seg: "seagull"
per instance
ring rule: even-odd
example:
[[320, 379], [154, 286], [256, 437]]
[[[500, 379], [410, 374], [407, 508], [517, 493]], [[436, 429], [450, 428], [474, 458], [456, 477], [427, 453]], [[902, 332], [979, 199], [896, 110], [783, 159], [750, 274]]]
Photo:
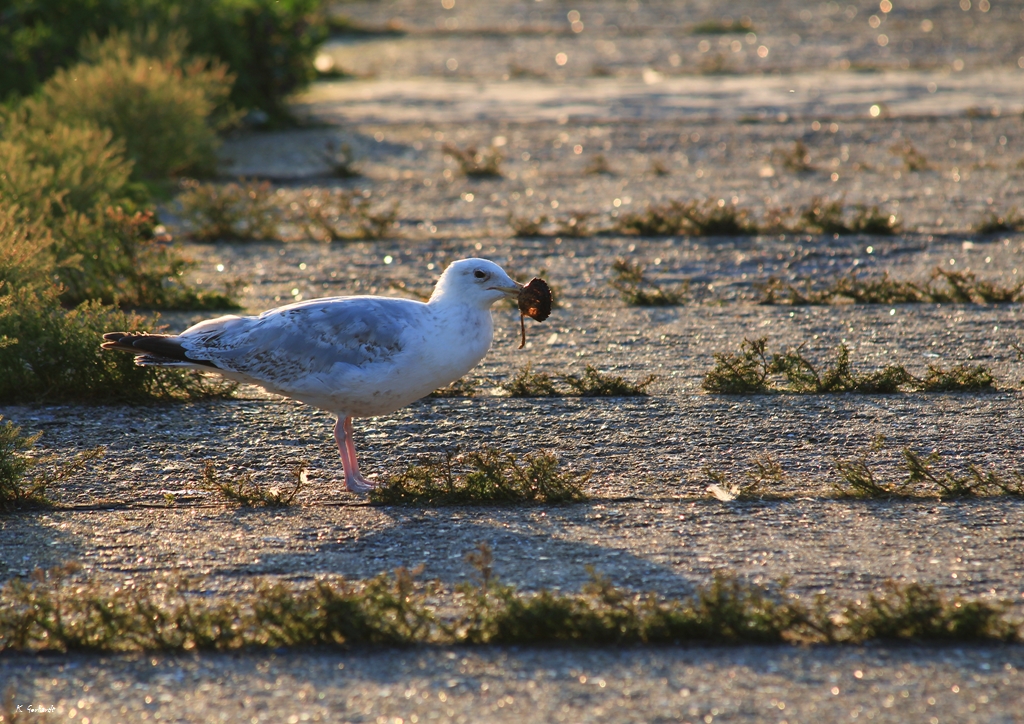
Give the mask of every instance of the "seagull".
[[353, 438], [353, 418], [387, 415], [464, 376], [481, 361], [491, 346], [493, 334], [492, 305], [506, 296], [517, 297], [523, 286], [511, 279], [499, 265], [484, 259], [472, 258], [455, 261], [444, 270], [427, 302], [374, 296], [329, 297], [299, 302], [266, 311], [258, 316], [224, 316], [197, 323], [178, 335], [119, 332], [105, 333], [102, 348], [133, 353], [137, 365], [193, 369], [216, 373], [236, 381], [258, 385], [271, 392], [314, 406], [335, 415], [334, 435], [341, 456], [347, 490], [364, 493], [376, 486], [360, 474]]

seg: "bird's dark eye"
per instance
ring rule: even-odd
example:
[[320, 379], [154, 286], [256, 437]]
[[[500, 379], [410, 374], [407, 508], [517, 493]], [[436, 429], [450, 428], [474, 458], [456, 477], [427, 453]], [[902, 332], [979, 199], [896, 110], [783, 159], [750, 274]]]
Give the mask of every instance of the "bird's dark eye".
[[478, 279], [483, 279], [487, 277], [487, 275], [484, 271], [478, 270], [474, 271], [474, 276]]

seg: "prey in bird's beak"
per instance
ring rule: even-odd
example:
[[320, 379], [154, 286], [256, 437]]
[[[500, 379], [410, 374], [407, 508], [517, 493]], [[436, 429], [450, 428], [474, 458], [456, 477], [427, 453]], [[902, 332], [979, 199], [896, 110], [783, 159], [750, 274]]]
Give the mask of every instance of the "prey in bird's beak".
[[543, 322], [550, 315], [552, 303], [552, 296], [549, 286], [541, 278], [534, 278], [526, 285], [521, 287], [517, 296], [517, 303], [521, 316], [521, 323], [522, 339], [519, 349], [524, 348], [526, 339], [525, 328], [525, 317], [528, 316], [537, 321]]

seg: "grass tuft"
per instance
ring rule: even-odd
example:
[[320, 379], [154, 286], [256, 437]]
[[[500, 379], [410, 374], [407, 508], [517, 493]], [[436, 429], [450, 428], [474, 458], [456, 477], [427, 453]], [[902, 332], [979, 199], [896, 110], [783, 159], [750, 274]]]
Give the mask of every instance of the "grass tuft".
[[184, 217], [192, 228], [191, 234], [195, 239], [203, 241], [225, 240], [268, 240], [277, 238], [280, 212], [273, 198], [274, 192], [269, 182], [247, 181], [243, 180], [222, 185], [186, 180], [181, 183], [185, 191], [179, 198]]
[[523, 238], [536, 237], [543, 236], [545, 226], [549, 220], [546, 215], [541, 215], [529, 217], [516, 216], [510, 212], [508, 216], [508, 222], [512, 229], [515, 236]]
[[533, 373], [531, 364], [527, 364], [509, 380], [501, 383], [500, 387], [512, 397], [526, 398], [533, 397], [551, 397], [560, 396], [550, 376], [545, 373]]
[[718, 34], [741, 33], [753, 32], [753, 25], [749, 18], [744, 17], [740, 20], [722, 19], [708, 19], [695, 24], [691, 30], [692, 34]]
[[336, 178], [348, 179], [358, 177], [362, 175], [356, 164], [356, 158], [349, 143], [341, 143], [337, 147], [333, 141], [329, 140], [325, 143], [324, 151], [321, 156], [324, 162], [330, 170], [330, 174]]
[[791, 171], [799, 173], [806, 173], [815, 170], [811, 162], [811, 157], [809, 151], [806, 146], [802, 141], [796, 140], [791, 149], [776, 149], [773, 155], [777, 156], [784, 167]]
[[594, 397], [647, 396], [646, 388], [657, 378], [652, 374], [636, 382], [630, 382], [619, 376], [602, 373], [589, 364], [585, 366], [584, 372], [582, 376], [566, 375], [563, 379], [570, 391], [563, 391], [556, 387], [553, 379], [545, 373], [533, 373], [529, 363], [517, 373], [511, 380], [501, 383], [500, 387], [512, 397]]
[[653, 374], [645, 377], [637, 382], [630, 382], [619, 376], [601, 373], [594, 367], [587, 364], [582, 376], [567, 375], [563, 378], [565, 383], [570, 387], [573, 396], [588, 397], [614, 397], [647, 396], [646, 388], [650, 386], [657, 377]]
[[465, 398], [474, 397], [478, 391], [479, 383], [473, 379], [462, 378], [451, 383], [445, 387], [433, 391], [429, 396], [432, 398]]
[[901, 449], [902, 464], [907, 476], [901, 480], [880, 481], [869, 463], [870, 456], [884, 448], [884, 439], [880, 436], [875, 438], [868, 449], [849, 460], [839, 460], [834, 464], [841, 480], [832, 484], [839, 497], [884, 499], [899, 497], [921, 497], [958, 498], [997, 495], [1024, 496], [1024, 470], [1003, 473], [983, 470], [971, 464], [965, 473], [957, 473], [947, 469], [936, 469], [942, 462], [941, 456], [934, 451], [924, 456], [908, 448]]
[[785, 473], [780, 464], [768, 453], [754, 457], [751, 462], [753, 467], [745, 471], [744, 477], [737, 481], [730, 481], [724, 472], [708, 467], [704, 468], [704, 473], [710, 480], [707, 490], [713, 497], [724, 502], [775, 499], [780, 496], [770, 489], [786, 482]]
[[769, 356], [766, 350], [767, 337], [743, 341], [739, 354], [714, 354], [716, 365], [706, 374], [702, 384], [704, 390], [711, 393], [736, 395], [778, 392], [797, 394], [858, 393], [873, 394], [890, 394], [905, 391], [938, 392], [982, 391], [994, 388], [994, 380], [986, 368], [961, 364], [949, 369], [930, 364], [924, 378], [915, 377], [901, 365], [890, 365], [870, 373], [855, 373], [850, 364], [848, 347], [841, 343], [833, 363], [820, 369], [796, 348]]
[[664, 289], [659, 285], [647, 279], [645, 275], [646, 268], [637, 263], [620, 258], [613, 263], [612, 267], [615, 277], [608, 283], [619, 292], [626, 304], [633, 306], [674, 306], [684, 304], [686, 300], [688, 291], [688, 283], [679, 289]]
[[666, 204], [648, 207], [641, 212], [623, 214], [618, 221], [617, 227], [620, 232], [645, 236], [731, 236], [752, 235], [757, 233], [757, 226], [749, 217], [748, 212], [722, 200], [708, 199], [702, 202], [694, 200], [689, 202], [670, 201]]
[[758, 287], [760, 295], [758, 302], [762, 304], [787, 304], [795, 306], [826, 305], [848, 302], [863, 304], [962, 303], [996, 304], [1024, 301], [1024, 282], [1005, 287], [993, 282], [978, 279], [973, 272], [953, 272], [937, 267], [926, 284], [894, 279], [887, 272], [881, 277], [862, 279], [854, 272], [842, 277], [834, 278], [823, 286], [813, 287], [810, 279], [800, 286], [773, 278]]
[[527, 455], [520, 463], [513, 455], [494, 448], [489, 448], [482, 451], [459, 455], [452, 451], [446, 451], [438, 456], [428, 457], [370, 492], [370, 500], [375, 503], [389, 505], [477, 505], [523, 503], [554, 503], [581, 502], [589, 499], [583, 489], [591, 475], [560, 471], [558, 458], [549, 453]]
[[930, 165], [928, 159], [908, 140], [901, 143], [895, 144], [889, 149], [892, 154], [901, 158], [907, 171], [914, 172], [923, 171], [929, 169]]
[[899, 232], [900, 224], [898, 216], [881, 213], [876, 205], [869, 207], [861, 205], [856, 206], [853, 218], [847, 223], [844, 217], [844, 203], [841, 199], [831, 201], [816, 195], [800, 213], [794, 231], [811, 233], [832, 234], [842, 234], [859, 233], [877, 235], [891, 235]]
[[297, 219], [311, 237], [333, 242], [340, 241], [373, 240], [386, 238], [393, 233], [397, 224], [399, 205], [397, 201], [389, 207], [374, 206], [369, 192], [336, 189], [325, 193], [314, 191], [305, 191], [305, 202], [300, 208], [301, 218]]
[[595, 154], [589, 161], [584, 169], [584, 173], [590, 175], [614, 175], [614, 172], [604, 154]]
[[275, 487], [266, 487], [255, 482], [252, 472], [246, 472], [226, 480], [219, 476], [213, 461], [206, 461], [202, 474], [200, 486], [218, 494], [227, 501], [243, 507], [268, 507], [277, 508], [291, 506], [296, 496], [308, 482], [305, 463], [296, 466], [290, 471], [294, 481], [290, 489]]
[[462, 172], [465, 176], [472, 178], [495, 178], [501, 176], [500, 164], [504, 158], [494, 146], [482, 151], [472, 146], [462, 149], [452, 143], [446, 143], [443, 147], [444, 153], [451, 156], [459, 165]]
[[1008, 212], [1001, 214], [995, 211], [990, 212], [975, 225], [974, 230], [980, 234], [991, 234], [1005, 232], [1024, 231], [1024, 215], [1021, 215], [1016, 208], [1011, 208]]
[[[103, 448], [97, 448], [78, 453], [71, 461], [61, 464], [56, 463], [56, 455], [39, 456], [32, 454], [35, 444], [42, 434], [22, 435], [22, 428], [9, 421], [4, 422], [0, 414], [0, 488], [0, 511], [9, 511], [19, 509], [49, 507], [54, 506], [53, 493], [68, 479], [86, 467], [89, 462], [103, 456]], [[40, 468], [41, 472], [29, 475], [35, 470]]]

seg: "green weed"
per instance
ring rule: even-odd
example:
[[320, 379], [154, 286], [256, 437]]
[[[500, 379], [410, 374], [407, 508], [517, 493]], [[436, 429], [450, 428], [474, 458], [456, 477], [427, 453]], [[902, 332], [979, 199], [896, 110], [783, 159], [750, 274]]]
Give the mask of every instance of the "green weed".
[[707, 392], [732, 395], [762, 394], [772, 390], [770, 379], [771, 363], [766, 352], [767, 336], [754, 340], [744, 339], [739, 354], [725, 354], [715, 353], [714, 358], [716, 363], [713, 369], [706, 374], [701, 386]]
[[302, 464], [296, 466], [290, 471], [294, 481], [290, 489], [277, 487], [267, 487], [255, 482], [253, 474], [246, 472], [229, 479], [222, 479], [218, 474], [213, 461], [206, 461], [202, 474], [200, 486], [220, 495], [227, 501], [243, 507], [286, 507], [292, 504], [296, 496], [307, 483], [306, 466]]
[[922, 284], [892, 278], [887, 271], [882, 277], [863, 279], [855, 272], [834, 279], [822, 286], [814, 287], [809, 279], [801, 286], [771, 278], [757, 288], [760, 295], [758, 302], [762, 304], [789, 304], [794, 306], [825, 305], [847, 302], [862, 304], [965, 303], [1009, 303], [1024, 300], [1024, 281], [1012, 287], [1005, 287], [989, 281], [979, 280], [973, 272], [953, 272], [937, 267], [927, 283]]
[[883, 499], [906, 496], [906, 481], [897, 483], [881, 481], [877, 479], [873, 470], [868, 463], [870, 455], [884, 449], [884, 436], [875, 436], [867, 450], [848, 460], [836, 460], [835, 466], [840, 478], [839, 483], [833, 483], [833, 489], [841, 497]]
[[849, 233], [850, 229], [843, 221], [843, 203], [839, 201], [829, 201], [822, 197], [814, 197], [810, 203], [800, 212], [798, 228], [807, 232], [834, 234], [844, 234]]
[[1004, 214], [992, 211], [975, 224], [974, 229], [978, 234], [991, 234], [1003, 232], [1024, 231], [1024, 216], [1019, 213], [1016, 208], [1012, 208]]
[[274, 199], [274, 192], [269, 182], [244, 181], [221, 184], [203, 183], [193, 180], [185, 180], [181, 185], [184, 190], [179, 199], [183, 217], [190, 225], [193, 238], [204, 241], [225, 240], [260, 240], [277, 238], [281, 212]]
[[927, 170], [930, 166], [927, 158], [909, 141], [905, 141], [894, 145], [889, 149], [892, 154], [901, 158], [904, 164], [905, 170], [915, 172]]
[[743, 478], [732, 482], [724, 472], [707, 466], [703, 471], [712, 483], [706, 488], [710, 494], [722, 502], [774, 499], [780, 497], [771, 489], [785, 483], [786, 477], [781, 465], [768, 453], [753, 457], [751, 468], [745, 471]]
[[615, 175], [607, 159], [603, 154], [595, 154], [585, 166], [584, 173], [590, 175]]
[[878, 235], [891, 235], [899, 232], [900, 226], [899, 219], [894, 215], [881, 213], [877, 206], [868, 207], [861, 205], [856, 206], [853, 218], [847, 223], [844, 217], [844, 202], [840, 200], [830, 201], [817, 195], [799, 214], [799, 218], [793, 230], [799, 232], [830, 234], [841, 234], [860, 233]]
[[512, 397], [551, 397], [560, 396], [549, 375], [545, 373], [536, 373], [532, 371], [532, 366], [528, 363], [511, 379], [501, 383], [500, 387]]
[[796, 348], [769, 356], [766, 351], [767, 337], [743, 341], [739, 354], [714, 354], [716, 365], [705, 376], [702, 386], [706, 391], [721, 394], [762, 394], [772, 392], [799, 394], [847, 393], [888, 394], [904, 391], [936, 392], [985, 390], [993, 387], [994, 381], [990, 373], [982, 366], [959, 365], [949, 369], [930, 364], [924, 378], [915, 377], [901, 365], [890, 365], [871, 373], [854, 373], [849, 360], [849, 349], [842, 343], [831, 365], [819, 368]]
[[1009, 608], [1006, 603], [992, 603], [979, 600], [972, 601], [957, 597], [952, 600], [946, 599], [933, 588], [916, 583], [904, 584], [886, 581], [880, 594], [870, 593], [865, 601], [856, 601], [845, 605], [837, 617], [843, 621], [842, 639], [853, 641], [878, 640], [957, 641], [1018, 641], [1020, 634], [1019, 625], [1006, 619], [1005, 615]]
[[619, 217], [617, 227], [620, 232], [645, 236], [732, 236], [757, 234], [757, 227], [746, 211], [727, 204], [722, 200], [707, 199], [703, 202], [694, 200], [686, 203], [675, 201], [660, 205], [648, 207], [641, 212], [626, 213]]
[[458, 163], [463, 174], [471, 178], [493, 178], [501, 176], [500, 164], [503, 158], [499, 151], [492, 147], [483, 151], [472, 146], [462, 149], [451, 143], [446, 143], [443, 147], [444, 152]]
[[901, 226], [899, 219], [895, 214], [888, 214], [881, 212], [877, 206], [857, 205], [850, 226], [851, 232], [856, 233], [875, 235], [892, 235], [900, 232]]
[[738, 21], [729, 19], [720, 20], [716, 19], [710, 19], [696, 23], [690, 31], [694, 34], [718, 34], [741, 33], [753, 32], [753, 25], [749, 18], [745, 17]]
[[670, 175], [671, 172], [669, 168], [663, 160], [655, 158], [651, 160], [648, 171], [653, 175], [660, 177]]
[[508, 222], [516, 237], [536, 237], [545, 235], [544, 229], [549, 220], [546, 215], [541, 215], [529, 217], [516, 216], [510, 212], [507, 218]]
[[325, 576], [302, 588], [257, 579], [250, 590], [219, 599], [205, 595], [201, 580], [172, 577], [136, 580], [133, 586], [110, 585], [85, 576], [76, 564], [34, 573], [29, 580], [13, 579], [0, 588], [0, 651], [93, 651], [97, 652], [271, 649], [288, 646], [505, 645], [551, 644], [593, 646], [651, 645], [696, 642], [725, 644], [810, 643], [859, 644], [872, 640], [1013, 642], [1021, 640], [1021, 622], [1010, 617], [1007, 603], [945, 597], [932, 587], [888, 581], [864, 600], [844, 601], [820, 596], [810, 608], [784, 588], [749, 584], [734, 575], [718, 572], [688, 598], [672, 599], [624, 590], [592, 571], [592, 580], [579, 594], [548, 591], [524, 593], [500, 581], [493, 571], [491, 549], [483, 544], [466, 558], [476, 569], [475, 580], [459, 585], [455, 594], [444, 594], [440, 582], [417, 580], [418, 570], [401, 569], [360, 582]]
[[564, 237], [577, 238], [586, 237], [591, 235], [592, 231], [588, 222], [592, 214], [588, 212], [574, 212], [563, 218], [556, 221], [555, 235]]
[[646, 388], [650, 386], [657, 377], [653, 374], [645, 377], [637, 382], [630, 382], [619, 376], [601, 373], [594, 367], [588, 364], [581, 376], [567, 375], [563, 377], [564, 382], [570, 387], [573, 396], [588, 397], [606, 397], [647, 396]]
[[659, 285], [648, 280], [645, 275], [646, 269], [641, 264], [621, 258], [613, 262], [612, 269], [615, 275], [608, 283], [619, 292], [625, 302], [631, 306], [675, 306], [685, 303], [689, 285], [676, 289], [664, 289]]
[[374, 206], [369, 192], [339, 190], [325, 192], [306, 191], [304, 205], [301, 209], [299, 221], [311, 237], [333, 242], [342, 241], [369, 240], [386, 238], [394, 232], [398, 216], [399, 202], [395, 202], [388, 208]]
[[927, 392], [969, 391], [977, 391], [994, 389], [994, 379], [989, 371], [983, 365], [971, 365], [962, 363], [948, 369], [933, 364], [929, 364], [925, 377], [916, 383], [919, 390]]
[[561, 378], [570, 389], [563, 392], [556, 387], [553, 379], [545, 373], [534, 373], [528, 363], [511, 380], [501, 383], [500, 387], [512, 397], [564, 397], [568, 396], [593, 397], [647, 396], [646, 388], [657, 378], [652, 374], [636, 382], [630, 382], [619, 376], [602, 373], [590, 365], [586, 365], [584, 372], [581, 376], [567, 375]]
[[362, 175], [355, 163], [355, 157], [350, 145], [345, 142], [336, 147], [334, 142], [329, 140], [326, 144], [322, 158], [330, 170], [331, 175], [337, 178], [354, 178]]
[[0, 414], [0, 511], [4, 512], [18, 509], [48, 507], [54, 504], [53, 496], [59, 492], [59, 487], [74, 475], [86, 467], [89, 462], [103, 456], [103, 448], [97, 448], [78, 453], [71, 461], [61, 464], [56, 462], [56, 456], [50, 455], [39, 456], [33, 453], [35, 444], [42, 434], [22, 435], [22, 428], [9, 421], [4, 422]]
[[375, 503], [389, 505], [401, 504], [424, 505], [477, 505], [523, 503], [559, 503], [584, 501], [588, 497], [583, 489], [591, 475], [560, 471], [558, 458], [548, 453], [528, 455], [519, 463], [514, 455], [493, 448], [457, 456], [452, 450], [426, 459], [370, 491], [370, 500]]
[[477, 381], [471, 379], [463, 378], [451, 383], [445, 387], [433, 391], [429, 396], [433, 398], [467, 398], [476, 396], [479, 385]]
[[957, 498], [996, 495], [1024, 496], [1024, 470], [1003, 473], [983, 470], [975, 465], [969, 465], [966, 474], [937, 468], [943, 461], [937, 451], [923, 456], [908, 448], [901, 449], [902, 464], [907, 476], [901, 480], [880, 481], [869, 463], [870, 456], [884, 448], [884, 438], [877, 436], [868, 449], [849, 460], [838, 460], [835, 465], [840, 477], [839, 482], [833, 484], [834, 491], [841, 497], [870, 498], [917, 497]]
[[777, 157], [780, 163], [788, 170], [799, 173], [806, 173], [814, 170], [814, 166], [811, 163], [811, 157], [809, 151], [806, 146], [802, 141], [796, 140], [791, 149], [776, 149], [773, 155]]

